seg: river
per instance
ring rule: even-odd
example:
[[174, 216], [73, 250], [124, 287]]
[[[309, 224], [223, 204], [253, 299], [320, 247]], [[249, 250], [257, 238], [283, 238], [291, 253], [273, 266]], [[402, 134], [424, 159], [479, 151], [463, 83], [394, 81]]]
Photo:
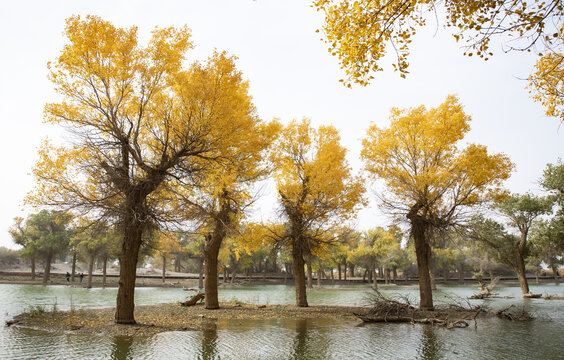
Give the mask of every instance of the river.
[[[446, 329], [417, 324], [363, 324], [357, 321], [317, 319], [307, 320], [241, 320], [219, 321], [215, 329], [204, 331], [169, 332], [147, 337], [118, 337], [54, 334], [2, 325], [0, 332], [0, 359], [324, 359], [564, 359], [564, 300], [521, 299], [519, 287], [498, 285], [495, 290], [504, 296], [516, 296], [512, 299], [472, 300], [472, 304], [486, 304], [492, 308], [501, 308], [514, 304], [537, 314], [539, 319], [529, 322], [513, 322], [497, 319], [482, 319], [465, 329]], [[40, 305], [47, 310], [64, 310], [94, 307], [114, 307], [117, 289], [90, 289], [62, 286], [18, 285], [0, 284], [0, 319], [3, 323], [14, 315]], [[235, 299], [243, 302], [266, 304], [288, 304], [294, 301], [293, 286], [277, 285], [241, 286], [220, 289], [220, 302]], [[367, 295], [373, 291], [367, 286], [328, 286], [308, 291], [309, 304], [344, 305], [364, 305]], [[188, 294], [177, 288], [136, 288], [136, 305], [183, 301]], [[477, 291], [474, 286], [444, 286], [434, 293], [435, 302], [452, 302], [453, 297], [465, 297]], [[531, 286], [531, 292], [563, 296], [564, 285], [544, 284]], [[386, 287], [383, 292], [418, 297], [417, 287]]]

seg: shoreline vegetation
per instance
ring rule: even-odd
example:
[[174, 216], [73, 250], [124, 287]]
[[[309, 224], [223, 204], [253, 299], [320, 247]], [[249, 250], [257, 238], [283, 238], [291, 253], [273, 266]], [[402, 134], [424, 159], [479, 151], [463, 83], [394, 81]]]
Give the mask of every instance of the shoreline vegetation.
[[6, 321], [6, 325], [53, 333], [110, 336], [133, 336], [138, 337], [155, 335], [162, 332], [179, 331], [200, 331], [220, 329], [235, 324], [239, 321], [274, 319], [290, 320], [323, 319], [352, 321], [359, 325], [365, 322], [426, 324], [448, 328], [467, 328], [473, 323], [474, 327], [478, 326], [477, 319], [496, 317], [503, 319], [517, 321], [529, 321], [535, 318], [524, 309], [513, 306], [500, 310], [492, 310], [479, 306], [462, 306], [456, 303], [438, 307], [433, 311], [418, 310], [403, 299], [386, 299], [380, 293], [376, 293], [370, 306], [365, 307], [353, 306], [337, 306], [315, 305], [307, 307], [299, 307], [295, 305], [260, 305], [243, 303], [235, 299], [221, 303], [219, 309], [207, 310], [202, 303], [192, 306], [183, 306], [180, 302], [142, 306], [136, 306], [135, 312], [136, 324], [115, 324], [115, 308], [89, 309], [75, 309], [68, 311], [58, 311], [55, 306], [50, 311], [43, 307], [35, 307]]

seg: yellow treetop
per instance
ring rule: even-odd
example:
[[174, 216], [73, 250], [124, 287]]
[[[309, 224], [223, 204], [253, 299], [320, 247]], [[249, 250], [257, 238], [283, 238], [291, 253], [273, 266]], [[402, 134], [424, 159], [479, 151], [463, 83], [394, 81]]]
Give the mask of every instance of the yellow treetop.
[[383, 196], [385, 205], [404, 214], [416, 207], [420, 214], [441, 218], [446, 220], [452, 217], [458, 207], [474, 205], [491, 200], [503, 193], [502, 182], [510, 176], [513, 165], [505, 154], [488, 154], [485, 146], [472, 144], [463, 149], [459, 149], [459, 142], [469, 130], [470, 117], [464, 113], [463, 108], [455, 96], [449, 96], [444, 103], [436, 108], [427, 109], [423, 106], [402, 110], [394, 108], [391, 112], [389, 128], [381, 128], [372, 124], [363, 143], [362, 157], [367, 171], [375, 179], [383, 179], [389, 194]]
[[283, 129], [273, 152], [272, 159], [277, 166], [275, 176], [279, 196], [288, 216], [292, 213], [300, 216], [311, 225], [329, 225], [330, 221], [341, 221], [352, 218], [365, 201], [363, 197], [365, 189], [361, 177], [353, 175], [346, 159], [346, 150], [340, 143], [340, 137], [337, 130], [332, 126], [321, 126], [318, 130], [312, 127], [309, 120], [305, 119], [299, 122], [294, 120]]

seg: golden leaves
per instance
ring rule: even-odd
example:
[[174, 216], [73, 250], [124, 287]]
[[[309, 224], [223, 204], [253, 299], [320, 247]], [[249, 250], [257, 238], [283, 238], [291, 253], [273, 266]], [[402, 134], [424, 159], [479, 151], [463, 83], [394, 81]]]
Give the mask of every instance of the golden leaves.
[[484, 146], [473, 144], [462, 150], [458, 150], [458, 143], [470, 129], [469, 125], [470, 117], [465, 114], [461, 105], [456, 97], [450, 95], [445, 102], [436, 108], [427, 110], [423, 107], [403, 110], [393, 109], [391, 113], [391, 124], [389, 128], [381, 129], [374, 125], [370, 127], [363, 142], [362, 156], [367, 171], [375, 178], [383, 178], [388, 189], [405, 207], [417, 203], [425, 207], [427, 211], [437, 213], [463, 205], [470, 205], [489, 200], [501, 192], [501, 182], [508, 178], [513, 166], [508, 157], [502, 154], [490, 155]]
[[[456, 41], [464, 39], [471, 50], [463, 53], [468, 56], [475, 55], [486, 60], [494, 54], [490, 51], [490, 40], [492, 36], [506, 33], [511, 36], [524, 38], [523, 45], [516, 50], [529, 50], [541, 38], [549, 46], [554, 45], [554, 38], [550, 27], [552, 20], [559, 24], [564, 9], [560, 0], [523, 2], [519, 0], [473, 1], [399, 0], [384, 1], [380, 0], [315, 0], [312, 5], [325, 14], [325, 21], [322, 29], [331, 54], [338, 58], [346, 76], [341, 82], [350, 87], [353, 82], [365, 86], [373, 79], [372, 73], [383, 70], [380, 63], [387, 53], [392, 52], [396, 59], [392, 66], [403, 78], [408, 72], [409, 46], [415, 36], [417, 29], [425, 25], [428, 17], [443, 14], [446, 18], [443, 23], [445, 27], [452, 27], [458, 29], [453, 35]], [[510, 49], [515, 45], [511, 44]]]

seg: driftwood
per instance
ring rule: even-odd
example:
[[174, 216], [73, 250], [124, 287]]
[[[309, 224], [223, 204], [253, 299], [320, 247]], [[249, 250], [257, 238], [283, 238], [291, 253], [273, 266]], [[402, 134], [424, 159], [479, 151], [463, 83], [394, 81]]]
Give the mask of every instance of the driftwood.
[[183, 306], [193, 306], [197, 304], [198, 302], [202, 302], [205, 298], [205, 294], [197, 290], [193, 289], [182, 289], [185, 291], [196, 291], [197, 293], [184, 302], [179, 303]]
[[465, 320], [475, 320], [478, 314], [484, 312], [480, 307], [474, 308], [466, 308], [459, 305], [453, 304], [434, 312], [425, 311], [421, 311], [414, 307], [406, 297], [399, 297], [399, 300], [386, 298], [381, 294], [376, 291], [369, 300], [372, 305], [365, 314], [353, 314], [365, 322], [382, 322], [430, 324], [450, 328], [464, 328], [470, 326]]
[[523, 295], [524, 298], [539, 298], [543, 295], [542, 294], [538, 294], [528, 293]]
[[500, 276], [496, 277], [492, 280], [491, 280], [490, 284], [486, 284], [481, 276], [477, 276], [478, 284], [479, 290], [480, 288], [480, 293], [474, 294], [468, 297], [468, 299], [483, 299], [492, 297], [496, 297], [498, 294], [492, 291], [495, 286], [496, 286], [500, 279]]
[[492, 310], [491, 313], [499, 318], [516, 321], [530, 321], [535, 318], [528, 312], [522, 308], [518, 308], [514, 305], [510, 305], [510, 306], [504, 309], [498, 310]]
[[409, 323], [413, 323], [428, 324], [440, 326], [443, 326], [447, 328], [464, 328], [470, 326], [467, 322], [463, 320], [452, 320], [436, 318], [432, 317], [422, 318], [418, 318], [407, 316], [385, 316], [387, 317], [356, 314], [355, 314], [358, 318], [365, 322], [386, 322]]

